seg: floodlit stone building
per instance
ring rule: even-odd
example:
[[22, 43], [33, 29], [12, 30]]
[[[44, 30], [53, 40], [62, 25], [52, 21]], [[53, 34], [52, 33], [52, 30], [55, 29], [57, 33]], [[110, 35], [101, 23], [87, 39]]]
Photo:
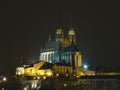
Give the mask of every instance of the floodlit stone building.
[[82, 56], [80, 51], [78, 50], [76, 42], [76, 33], [74, 29], [74, 28], [71, 27], [68, 32], [67, 37], [64, 37], [65, 33], [64, 35], [64, 30], [62, 28], [58, 28], [55, 34], [55, 39], [52, 39], [50, 36], [47, 42], [45, 44], [44, 48], [41, 48], [40, 53], [39, 60], [43, 60], [50, 63], [65, 63], [70, 65], [74, 68], [72, 69], [75, 69], [75, 67], [81, 67], [82, 65]]
[[34, 63], [33, 64], [22, 67], [18, 67], [16, 70], [16, 75], [33, 76], [42, 76], [40, 75], [51, 76], [47, 74], [53, 73], [50, 75], [53, 76], [53, 74], [65, 74], [67, 73], [72, 74], [76, 74], [76, 76], [87, 75], [95, 75], [95, 73], [96, 72], [85, 69], [85, 71], [82, 67], [82, 57], [81, 53], [77, 47], [76, 37], [76, 33], [74, 28], [72, 27], [69, 29], [67, 35], [65, 35], [64, 31], [61, 27], [57, 29], [55, 33], [55, 37], [53, 40], [50, 36], [49, 38], [46, 42], [43, 48], [40, 49], [40, 54], [38, 62]]
[[95, 76], [83, 76], [78, 79], [79, 85], [80, 86], [78, 86], [80, 90], [120, 90], [120, 75], [97, 75]]

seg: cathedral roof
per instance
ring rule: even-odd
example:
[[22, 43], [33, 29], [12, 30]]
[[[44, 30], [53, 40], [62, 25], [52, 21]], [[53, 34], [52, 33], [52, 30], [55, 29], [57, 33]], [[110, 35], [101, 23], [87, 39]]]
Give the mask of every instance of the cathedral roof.
[[33, 64], [29, 65], [24, 68], [30, 68], [34, 66]]
[[42, 69], [51, 69], [53, 66], [53, 64], [51, 63], [46, 62], [46, 63], [42, 65], [39, 69], [39, 70]]
[[55, 65], [60, 66], [70, 66], [70, 64], [62, 63], [55, 63]]
[[57, 49], [56, 46], [57, 46], [55, 40], [50, 40], [52, 41], [47, 41], [43, 49], [41, 50], [44, 51], [53, 51], [51, 50], [55, 51]]
[[74, 52], [79, 51], [77, 45], [73, 44], [71, 44], [71, 45], [65, 48], [64, 49], [65, 52]]

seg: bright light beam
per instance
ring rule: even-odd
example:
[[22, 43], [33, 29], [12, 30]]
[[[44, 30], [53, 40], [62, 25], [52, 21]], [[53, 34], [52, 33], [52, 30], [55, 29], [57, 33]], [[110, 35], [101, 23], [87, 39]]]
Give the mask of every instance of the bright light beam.
[[3, 81], [6, 81], [8, 79], [5, 77], [4, 76]]
[[88, 65], [83, 65], [83, 68], [86, 69], [88, 68]]

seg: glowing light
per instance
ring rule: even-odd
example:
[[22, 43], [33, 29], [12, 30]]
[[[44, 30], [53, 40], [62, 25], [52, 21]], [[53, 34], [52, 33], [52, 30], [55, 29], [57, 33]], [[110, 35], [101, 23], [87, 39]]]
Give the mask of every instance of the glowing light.
[[37, 86], [37, 82], [32, 82], [32, 87], [34, 90]]
[[76, 78], [79, 78], [79, 76], [76, 76]]
[[59, 34], [63, 33], [62, 32], [61, 28], [60, 30], [59, 28], [56, 33]]
[[40, 78], [41, 77], [37, 77], [38, 81]]
[[52, 63], [52, 61], [49, 61], [49, 63]]
[[74, 76], [76, 76], [75, 73]]
[[36, 78], [37, 77], [33, 77], [34, 81]]
[[86, 69], [88, 68], [88, 65], [83, 65], [83, 68]]
[[51, 73], [50, 71], [46, 73], [48, 77], [49, 76], [52, 76], [52, 71]]
[[74, 35], [75, 34], [74, 30], [70, 30], [69, 33], [69, 35]]
[[57, 72], [56, 76], [58, 77], [59, 75]]
[[68, 85], [65, 83], [64, 86], [65, 87]]
[[45, 81], [46, 77], [46, 76], [44, 76], [43, 78]]
[[25, 86], [23, 90], [28, 90], [28, 84], [26, 87]]
[[69, 74], [66, 74], [67, 77]]
[[7, 81], [7, 78], [5, 77], [4, 76], [3, 81]]
[[16, 70], [16, 75], [23, 75], [24, 73], [25, 72], [23, 67], [17, 67]]

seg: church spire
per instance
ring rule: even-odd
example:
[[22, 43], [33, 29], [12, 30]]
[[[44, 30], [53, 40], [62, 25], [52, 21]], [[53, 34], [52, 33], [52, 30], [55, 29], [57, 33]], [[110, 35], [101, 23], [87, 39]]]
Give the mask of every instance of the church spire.
[[71, 15], [70, 27], [71, 28], [73, 28], [73, 15]]
[[56, 41], [62, 41], [64, 38], [64, 33], [62, 29], [63, 28], [58, 28], [56, 32]]
[[71, 15], [70, 27], [68, 33], [68, 38], [70, 43], [72, 43], [76, 44], [76, 33], [74, 28], [73, 27], [73, 15]]
[[51, 41], [51, 35], [50, 33], [49, 38], [48, 40]]
[[62, 18], [61, 12], [61, 8], [59, 8], [58, 13], [58, 28], [61, 29], [62, 29], [62, 21], [61, 18], [62, 20], [61, 16]]
[[74, 28], [72, 27], [71, 26], [68, 32], [68, 38], [70, 43], [73, 43], [73, 41], [75, 45], [76, 43], [76, 33]]
[[62, 28], [62, 22], [61, 18], [62, 20], [61, 15], [61, 8], [59, 8], [58, 12], [59, 10], [58, 15], [58, 25], [56, 33], [56, 41], [62, 41], [64, 38], [64, 32]]

